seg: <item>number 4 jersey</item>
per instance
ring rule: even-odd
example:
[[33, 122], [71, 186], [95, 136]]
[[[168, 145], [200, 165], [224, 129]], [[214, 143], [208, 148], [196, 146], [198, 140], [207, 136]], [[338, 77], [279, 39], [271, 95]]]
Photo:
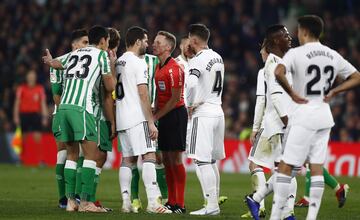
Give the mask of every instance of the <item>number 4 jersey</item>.
[[[217, 53], [211, 49], [206, 49], [198, 52], [196, 56], [189, 60], [189, 77], [198, 77], [198, 83], [195, 88], [195, 97], [189, 98], [189, 96], [194, 96], [189, 89], [186, 93], [188, 102], [189, 105], [203, 103], [198, 107], [194, 113], [194, 116], [219, 116], [223, 115], [223, 111], [221, 107], [221, 98], [223, 89], [224, 73], [224, 65], [222, 57]], [[189, 103], [191, 99], [193, 100], [193, 103]]]
[[323, 101], [324, 96], [328, 93], [337, 75], [345, 79], [357, 70], [352, 65], [335, 51], [326, 46], [323, 45], [319, 42], [311, 42], [290, 50], [283, 56], [283, 61], [286, 69], [292, 73], [293, 85], [295, 92], [310, 101], [306, 104], [302, 104], [296, 105], [296, 109], [293, 113], [293, 120], [292, 124], [296, 125], [297, 124], [312, 129], [322, 129], [332, 127], [334, 124], [330, 108], [328, 104]]
[[73, 51], [67, 61], [64, 65], [65, 69], [64, 74], [64, 87], [62, 95], [59, 109], [71, 109], [86, 110], [88, 113], [93, 114], [92, 96], [93, 90], [95, 83], [101, 75], [111, 74], [110, 62], [108, 57], [107, 52], [92, 46], [83, 48]]

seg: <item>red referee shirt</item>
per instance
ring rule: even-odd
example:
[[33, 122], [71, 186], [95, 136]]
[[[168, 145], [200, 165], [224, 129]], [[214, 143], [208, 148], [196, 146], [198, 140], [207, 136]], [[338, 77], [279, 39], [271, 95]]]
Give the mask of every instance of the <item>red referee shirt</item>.
[[22, 113], [41, 113], [41, 100], [47, 99], [46, 98], [44, 89], [42, 85], [36, 85], [33, 87], [29, 87], [28, 85], [24, 84], [18, 87], [16, 92], [16, 96], [18, 97], [20, 101], [19, 112]]
[[173, 58], [170, 57], [165, 61], [164, 65], [158, 64], [155, 71], [155, 80], [157, 92], [157, 105], [158, 109], [162, 109], [164, 106], [170, 99], [172, 95], [171, 88], [181, 88], [181, 97], [180, 101], [176, 104], [175, 108], [177, 108], [184, 105], [184, 96], [183, 92], [184, 88], [184, 73], [182, 69], [178, 63]]

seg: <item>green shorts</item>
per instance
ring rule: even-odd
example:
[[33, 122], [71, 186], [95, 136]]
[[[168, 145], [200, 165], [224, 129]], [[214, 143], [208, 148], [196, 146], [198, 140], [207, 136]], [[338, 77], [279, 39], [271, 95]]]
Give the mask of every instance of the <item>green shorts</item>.
[[60, 142], [69, 142], [86, 140], [91, 141], [97, 143], [97, 133], [95, 117], [91, 114], [84, 110], [70, 109], [59, 109], [58, 114], [57, 112], [57, 117], [61, 118], [60, 123], [61, 134], [60, 135]]
[[53, 115], [52, 124], [52, 131], [54, 136], [56, 140], [56, 141], [60, 141], [60, 119], [58, 115], [59, 114], [55, 114]]
[[107, 151], [111, 152], [112, 150], [112, 140], [110, 139], [111, 131], [111, 124], [109, 121], [99, 120], [97, 122], [98, 141], [97, 143], [99, 147], [102, 151]]

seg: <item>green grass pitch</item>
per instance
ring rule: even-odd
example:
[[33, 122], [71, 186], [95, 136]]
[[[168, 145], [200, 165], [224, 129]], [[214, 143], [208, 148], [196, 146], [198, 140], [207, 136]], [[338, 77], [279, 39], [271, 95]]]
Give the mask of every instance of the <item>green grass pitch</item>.
[[[180, 219], [240, 219], [240, 215], [247, 211], [247, 209], [243, 201], [244, 195], [250, 192], [250, 176], [243, 174], [221, 174], [221, 195], [229, 196], [229, 200], [221, 206], [221, 216], [206, 217], [196, 217], [188, 215], [159, 215], [142, 213], [138, 214], [121, 214], [120, 209], [121, 205], [118, 180], [118, 171], [110, 170], [106, 170], [102, 173], [98, 190], [97, 198], [102, 201], [103, 205], [115, 209], [110, 213], [100, 214], [78, 213], [68, 213], [61, 209], [57, 208], [57, 190], [55, 180], [54, 168], [31, 168], [18, 166], [4, 165], [0, 165], [0, 219], [67, 219], [117, 219], [135, 220], [144, 219], [149, 220], [154, 219], [158, 220], [165, 219], [173, 220]], [[360, 178], [353, 178], [339, 177], [338, 180], [349, 184], [351, 189], [349, 195], [346, 205], [340, 210], [337, 206], [337, 202], [333, 191], [327, 186], [325, 190], [318, 219], [332, 219], [336, 220], [345, 219], [360, 219]], [[188, 211], [192, 211], [202, 207], [202, 199], [200, 186], [194, 173], [189, 173], [187, 177], [186, 194], [186, 207]], [[307, 209], [298, 207], [295, 211], [297, 219], [305, 219]], [[298, 183], [298, 195], [302, 195], [304, 190], [304, 177], [297, 177]], [[271, 204], [271, 196], [266, 201], [267, 210], [269, 215]], [[143, 186], [141, 183], [141, 199], [146, 202]]]

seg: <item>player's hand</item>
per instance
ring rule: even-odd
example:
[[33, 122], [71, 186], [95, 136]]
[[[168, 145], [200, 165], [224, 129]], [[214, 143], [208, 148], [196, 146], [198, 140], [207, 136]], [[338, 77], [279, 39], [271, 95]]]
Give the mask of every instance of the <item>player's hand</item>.
[[49, 50], [47, 48], [45, 51], [45, 55], [42, 57], [43, 63], [48, 65], [51, 66], [52, 56]]
[[336, 93], [332, 90], [330, 90], [328, 94], [324, 96], [324, 102], [329, 103], [330, 102], [332, 98], [336, 96]]
[[198, 107], [204, 103], [205, 102], [202, 102], [194, 104], [191, 106], [187, 107], [188, 113], [188, 119], [191, 119], [193, 114], [197, 107]]
[[47, 127], [48, 125], [48, 120], [46, 116], [43, 116], [41, 122], [43, 127]]
[[251, 145], [253, 145], [255, 141], [256, 136], [258, 132], [259, 131], [253, 131], [250, 136], [250, 141]]
[[154, 123], [149, 123], [149, 129], [150, 137], [152, 140], [156, 140], [158, 136], [158, 131]]
[[14, 122], [16, 126], [19, 126], [20, 124], [20, 119], [18, 115], [15, 115], [14, 118]]
[[291, 96], [292, 99], [295, 103], [300, 104], [304, 104], [308, 103], [308, 100], [303, 97], [302, 97], [295, 93], [294, 92]]
[[114, 51], [110, 50], [108, 51], [110, 62], [111, 65], [115, 65], [115, 64], [117, 57], [116, 53]]
[[286, 128], [288, 124], [288, 116], [286, 115], [282, 117], [280, 117], [280, 118], [284, 125], [284, 128]]

